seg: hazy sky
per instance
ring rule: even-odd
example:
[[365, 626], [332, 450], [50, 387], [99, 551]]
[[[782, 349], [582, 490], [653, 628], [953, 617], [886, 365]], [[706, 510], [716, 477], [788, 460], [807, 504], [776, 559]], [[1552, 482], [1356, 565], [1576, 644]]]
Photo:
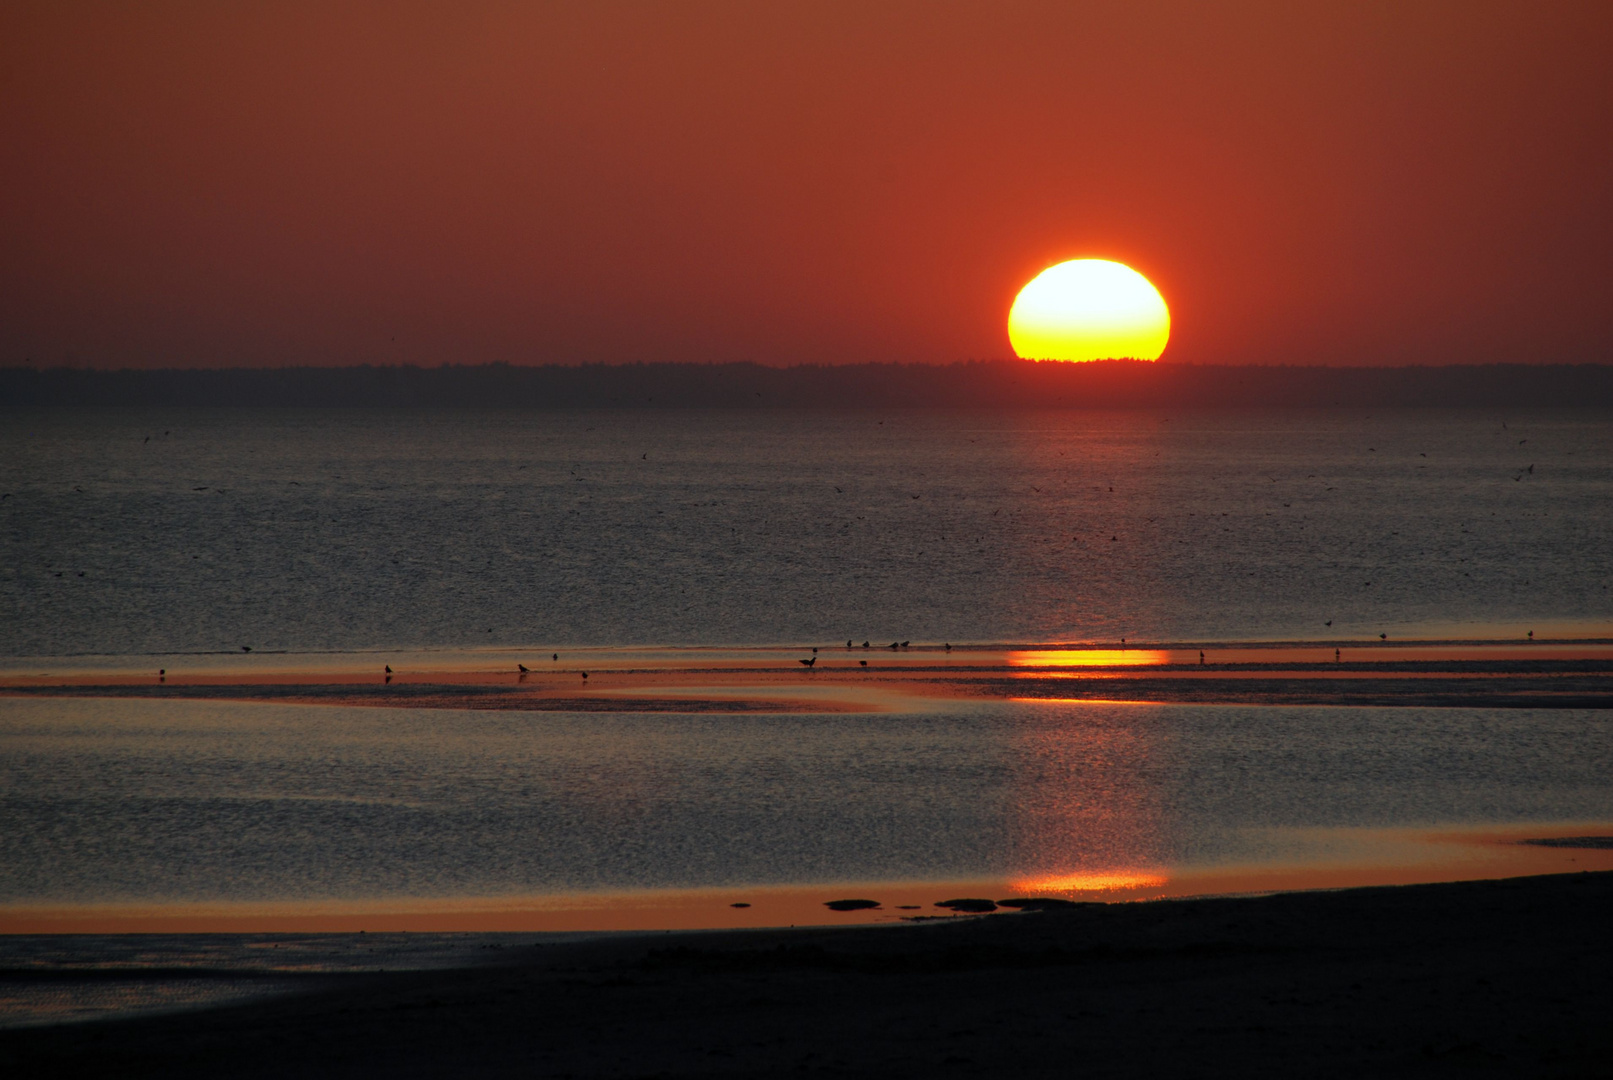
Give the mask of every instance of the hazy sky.
[[1613, 360], [1613, 8], [1608, 0], [1501, 3], [1340, 0], [917, 2], [371, 3], [6, 2], [0, 17], [0, 362], [129, 366], [751, 359], [768, 363], [959, 359], [1010, 356], [1003, 322], [1017, 288], [1051, 262], [1084, 255], [1120, 259], [1148, 275], [1173, 308], [1169, 361], [1367, 363]]

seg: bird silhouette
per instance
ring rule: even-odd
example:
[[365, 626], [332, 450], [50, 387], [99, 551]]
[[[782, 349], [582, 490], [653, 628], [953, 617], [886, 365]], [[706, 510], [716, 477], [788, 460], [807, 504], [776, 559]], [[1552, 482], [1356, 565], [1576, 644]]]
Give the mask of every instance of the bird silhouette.
[[558, 660], [558, 654], [556, 653], [552, 655], [552, 660], [557, 662]]
[[529, 669], [523, 664], [518, 663], [518, 669], [520, 673], [525, 674], [529, 672]]
[[393, 672], [389, 665], [386, 665], [384, 668], [385, 674], [391, 675]]
[[900, 643], [902, 648], [907, 648], [911, 642], [905, 640]]
[[845, 645], [849, 649], [853, 647], [853, 642], [849, 638]]
[[901, 643], [897, 642], [892, 642], [889, 647], [890, 649], [894, 650], [899, 649]]
[[804, 659], [798, 660], [802, 665], [810, 668], [814, 666], [817, 658], [816, 656], [809, 659]]
[[952, 648], [949, 642], [944, 644], [944, 649], [946, 652], [950, 652]]
[[252, 651], [250, 646], [244, 645], [240, 647], [243, 652], [248, 653]]
[[867, 667], [869, 661], [865, 660], [858, 661], [862, 667]]
[[1386, 640], [1388, 634], [1384, 633], [1380, 633], [1380, 640]]
[[581, 676], [583, 680], [587, 680], [589, 678], [588, 673], [582, 671]]
[[1205, 654], [1201, 649], [1199, 652], [1199, 661], [1202, 666], [1206, 663]]
[[866, 640], [861, 646], [866, 649], [870, 647], [870, 642]]
[[1332, 624], [1332, 620], [1327, 620], [1324, 625], [1330, 628]]
[[816, 655], [819, 651], [817, 647], [813, 647], [811, 651]]

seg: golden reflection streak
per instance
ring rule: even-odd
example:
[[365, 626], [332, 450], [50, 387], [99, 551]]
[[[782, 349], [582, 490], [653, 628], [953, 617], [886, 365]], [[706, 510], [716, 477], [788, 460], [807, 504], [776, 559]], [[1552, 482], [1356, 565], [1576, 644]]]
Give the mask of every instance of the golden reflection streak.
[[1006, 658], [1010, 667], [1092, 667], [1164, 665], [1171, 662], [1170, 653], [1162, 650], [1130, 649], [1075, 649], [1071, 650], [1034, 650], [1010, 652]]
[[1155, 873], [1116, 871], [1108, 872], [1042, 876], [1011, 881], [1014, 888], [1023, 892], [1107, 892], [1127, 890], [1162, 888], [1170, 881], [1166, 876]]

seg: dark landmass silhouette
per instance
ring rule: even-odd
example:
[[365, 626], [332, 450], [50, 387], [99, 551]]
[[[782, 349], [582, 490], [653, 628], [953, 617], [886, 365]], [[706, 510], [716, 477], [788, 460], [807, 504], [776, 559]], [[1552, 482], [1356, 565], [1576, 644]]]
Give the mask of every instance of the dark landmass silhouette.
[[1476, 365], [1427, 367], [1209, 366], [1119, 361], [1073, 364], [1014, 360], [924, 364], [805, 365], [776, 368], [752, 363], [708, 364], [386, 366], [123, 370], [0, 368], [0, 406], [517, 407], [522, 408], [990, 408], [1485, 407], [1613, 407], [1613, 365]]

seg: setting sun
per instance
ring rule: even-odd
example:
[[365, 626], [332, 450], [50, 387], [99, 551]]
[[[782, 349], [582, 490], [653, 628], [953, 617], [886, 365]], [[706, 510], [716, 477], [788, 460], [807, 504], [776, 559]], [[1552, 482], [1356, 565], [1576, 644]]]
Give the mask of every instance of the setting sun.
[[1106, 359], [1156, 360], [1163, 352], [1170, 333], [1170, 316], [1162, 296], [1145, 277], [1123, 264], [1101, 259], [1081, 259], [1059, 263], [1042, 272], [1021, 290], [1009, 313], [1008, 332], [1014, 352], [1023, 359], [1083, 361]]

